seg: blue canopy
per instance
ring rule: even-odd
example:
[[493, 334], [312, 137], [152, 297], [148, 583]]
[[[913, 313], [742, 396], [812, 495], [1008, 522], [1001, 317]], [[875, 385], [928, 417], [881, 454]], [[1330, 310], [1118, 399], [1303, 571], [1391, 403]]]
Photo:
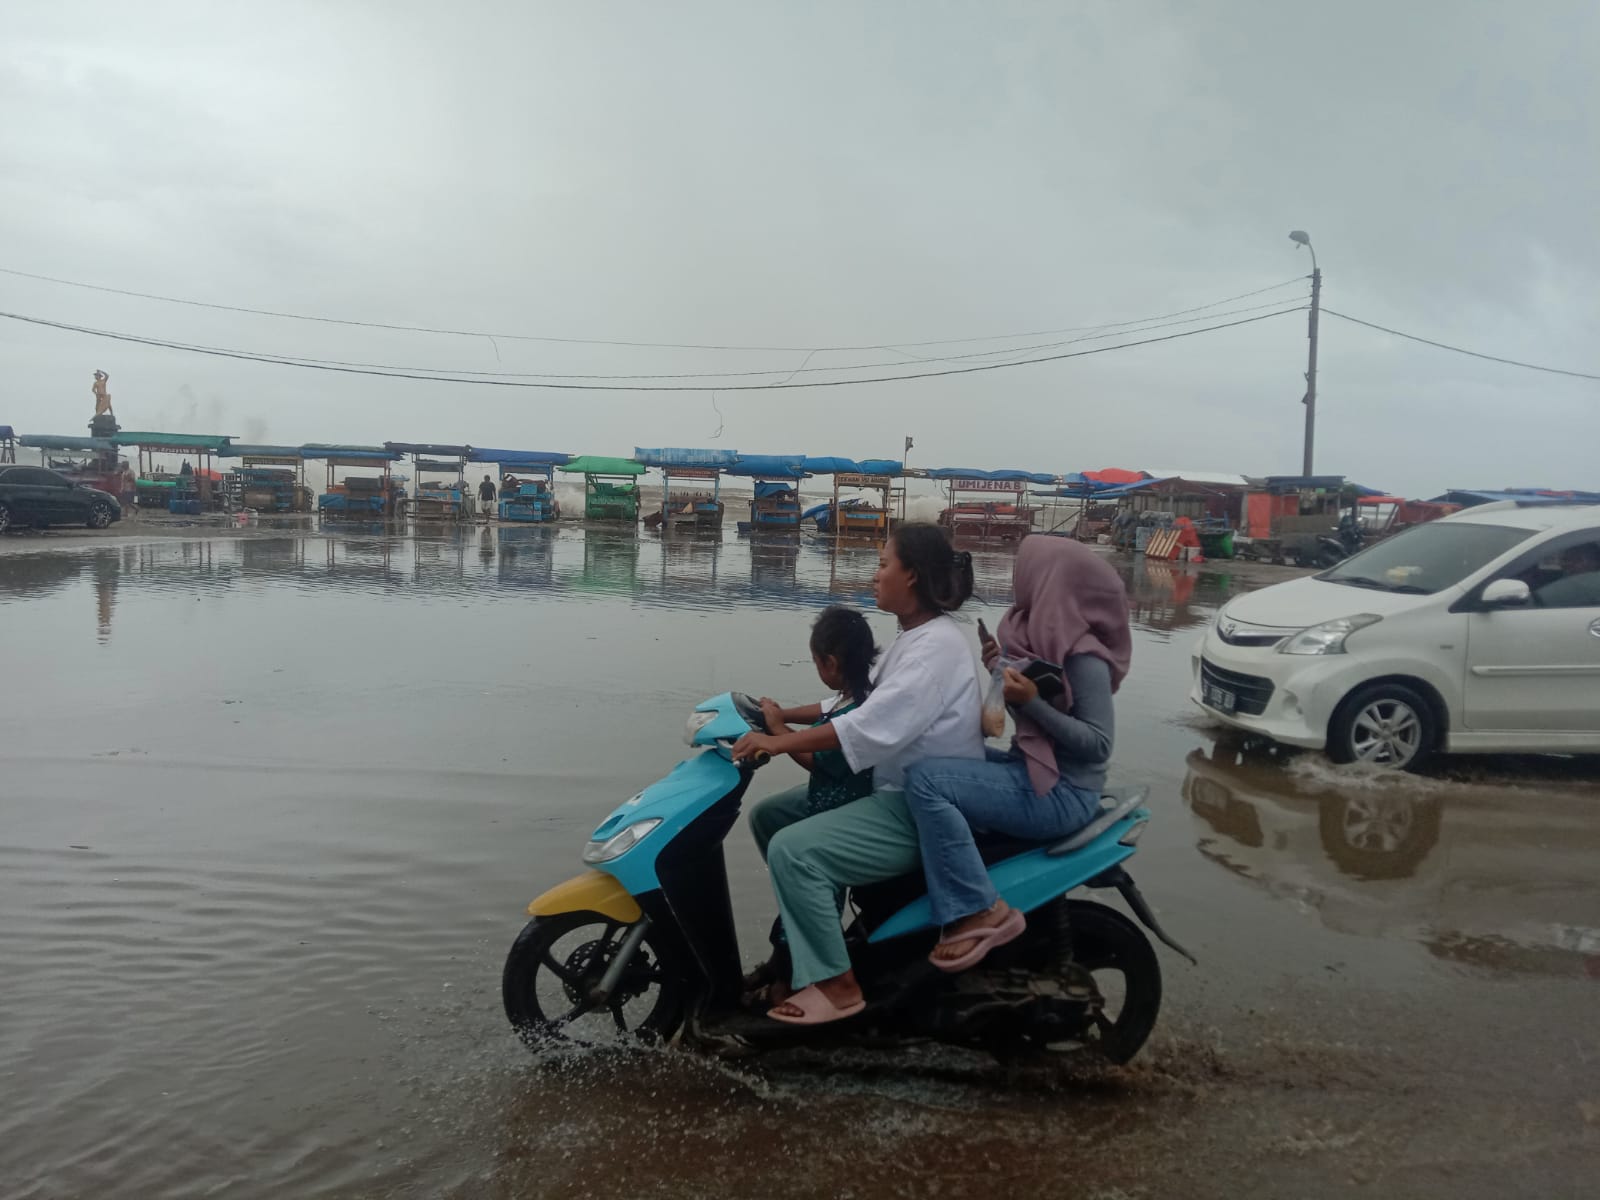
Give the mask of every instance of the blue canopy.
[[754, 495], [757, 499], [781, 495], [795, 490], [790, 482], [778, 480], [762, 480], [755, 483], [754, 488]]
[[524, 467], [535, 465], [564, 465], [570, 461], [572, 456], [566, 453], [499, 449], [472, 447], [468, 456], [468, 461], [478, 463], [514, 464]]
[[1058, 478], [1054, 475], [1011, 469], [985, 471], [976, 469], [960, 468], [938, 468], [927, 471], [928, 477], [936, 480], [967, 479], [1001, 482], [1023, 482], [1044, 485], [1056, 484]]
[[463, 445], [385, 442], [383, 448], [398, 454], [431, 455], [442, 457], [465, 458], [471, 448]]
[[735, 464], [727, 469], [727, 474], [744, 477], [787, 479], [800, 479], [805, 477], [803, 455], [746, 455], [740, 454]]
[[726, 469], [733, 467], [738, 461], [740, 456], [736, 450], [675, 448], [645, 449], [637, 447], [633, 459], [647, 467]]
[[8, 425], [4, 425], [0, 427], [0, 440], [11, 440], [14, 436], [14, 428]]
[[1549, 489], [1506, 489], [1500, 490], [1452, 489], [1432, 499], [1429, 503], [1451, 503], [1469, 507], [1481, 504], [1512, 500], [1525, 504], [1554, 504], [1573, 503], [1600, 504], [1600, 493], [1580, 491], [1561, 491]]
[[812, 474], [854, 474], [888, 476], [900, 476], [903, 472], [903, 464], [895, 460], [856, 460], [840, 457], [806, 457], [801, 465], [805, 471]]

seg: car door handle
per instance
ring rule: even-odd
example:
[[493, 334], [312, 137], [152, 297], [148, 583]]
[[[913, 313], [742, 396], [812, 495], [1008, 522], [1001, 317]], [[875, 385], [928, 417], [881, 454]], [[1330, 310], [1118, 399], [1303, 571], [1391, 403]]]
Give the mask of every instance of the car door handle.
[[1588, 628], [1590, 635], [1600, 639], [1600, 619], [1596, 619], [1590, 623]]

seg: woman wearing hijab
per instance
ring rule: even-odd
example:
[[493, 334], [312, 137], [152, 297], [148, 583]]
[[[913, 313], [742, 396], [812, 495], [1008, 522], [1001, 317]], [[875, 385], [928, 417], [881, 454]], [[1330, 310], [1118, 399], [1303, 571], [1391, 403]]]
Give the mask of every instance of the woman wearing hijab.
[[1009, 665], [1004, 668], [1004, 695], [1018, 730], [1009, 751], [988, 750], [986, 760], [924, 759], [906, 770], [906, 800], [916, 823], [933, 916], [944, 931], [929, 960], [941, 970], [962, 972], [1023, 932], [1026, 919], [997, 895], [974, 841], [974, 830], [1018, 838], [1042, 840], [1068, 836], [1088, 823], [1098, 809], [1114, 739], [1113, 696], [1127, 672], [1132, 655], [1125, 586], [1113, 568], [1087, 546], [1061, 537], [1029, 536], [1021, 543], [1014, 568], [1014, 602], [998, 626], [999, 641], [983, 639], [984, 661], [991, 669], [1003, 651], [1007, 662], [1029, 670], [1032, 662], [1058, 673], [1065, 688], [1047, 701], [1032, 678]]

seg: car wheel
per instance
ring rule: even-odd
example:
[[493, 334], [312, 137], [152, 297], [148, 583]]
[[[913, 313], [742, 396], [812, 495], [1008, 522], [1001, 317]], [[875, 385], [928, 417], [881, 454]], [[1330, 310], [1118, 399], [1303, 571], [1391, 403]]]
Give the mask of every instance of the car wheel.
[[93, 504], [90, 509], [87, 523], [88, 527], [95, 529], [106, 529], [112, 524], [114, 514], [109, 504], [102, 501]]
[[9, 508], [5, 504], [0, 504], [0, 534], [7, 532], [11, 526], [12, 518]]
[[1419, 770], [1436, 749], [1439, 728], [1431, 706], [1418, 691], [1403, 684], [1381, 683], [1355, 690], [1340, 706], [1330, 724], [1327, 753], [1337, 763], [1363, 763], [1390, 769], [1413, 771]]

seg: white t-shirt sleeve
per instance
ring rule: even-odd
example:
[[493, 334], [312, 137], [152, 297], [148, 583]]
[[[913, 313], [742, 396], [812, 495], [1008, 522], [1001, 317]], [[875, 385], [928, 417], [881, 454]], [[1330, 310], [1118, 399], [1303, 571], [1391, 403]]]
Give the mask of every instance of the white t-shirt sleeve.
[[839, 737], [841, 749], [852, 771], [859, 772], [879, 765], [923, 735], [945, 707], [944, 690], [939, 679], [920, 661], [907, 661], [883, 678], [861, 706], [831, 721]]

